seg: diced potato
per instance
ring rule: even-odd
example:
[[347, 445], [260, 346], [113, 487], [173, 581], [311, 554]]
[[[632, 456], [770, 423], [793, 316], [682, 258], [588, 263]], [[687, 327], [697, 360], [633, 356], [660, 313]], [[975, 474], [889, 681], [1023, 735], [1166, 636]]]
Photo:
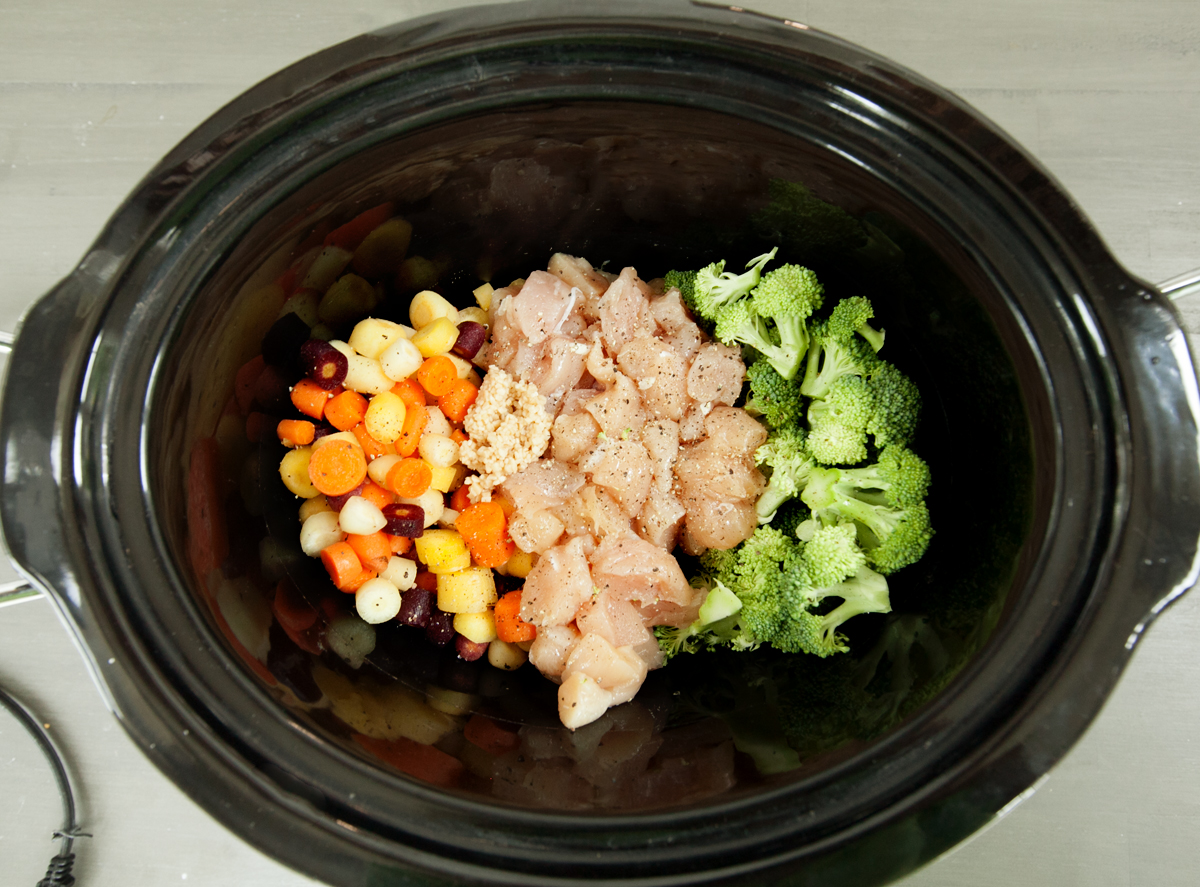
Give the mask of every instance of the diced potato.
[[453, 623], [455, 631], [473, 642], [478, 644], [489, 643], [495, 640], [497, 636], [494, 616], [490, 608], [478, 613], [459, 613], [454, 616]]
[[332, 326], [348, 323], [369, 313], [375, 306], [378, 300], [378, 295], [374, 287], [362, 277], [351, 273], [341, 277], [328, 287], [319, 305], [318, 314], [321, 321]]
[[468, 552], [465, 542], [457, 531], [436, 529], [428, 531], [414, 540], [418, 559], [433, 572], [453, 572], [461, 561], [462, 555]]
[[479, 307], [485, 311], [489, 311], [491, 306], [492, 296], [494, 292], [494, 287], [489, 283], [485, 283], [473, 290], [473, 294]]
[[324, 495], [319, 495], [313, 498], [304, 500], [299, 509], [299, 517], [302, 523], [309, 517], [316, 513], [333, 511]]
[[302, 524], [300, 532], [300, 545], [305, 554], [311, 557], [317, 557], [327, 547], [343, 540], [346, 533], [341, 529], [339, 513], [331, 510], [315, 513], [307, 518]]
[[367, 278], [377, 279], [394, 274], [405, 258], [411, 240], [412, 225], [404, 219], [393, 218], [376, 227], [363, 241], [355, 251], [353, 257], [353, 267], [355, 272]]
[[[443, 494], [451, 491], [459, 477], [459, 466], [452, 465], [445, 467], [432, 466], [431, 489]], [[437, 519], [442, 520], [444, 517], [444, 513]]]
[[315, 257], [301, 281], [301, 288], [310, 289], [324, 293], [335, 281], [352, 259], [352, 253], [338, 246], [331, 245], [322, 248]]
[[456, 325], [458, 321], [458, 310], [447, 300], [439, 294], [431, 290], [424, 290], [414, 295], [410, 303], [409, 313], [411, 325], [419, 331], [439, 319], [446, 319], [452, 324]]
[[505, 568], [508, 575], [518, 578], [526, 578], [531, 570], [533, 565], [533, 553], [517, 550], [505, 564]]
[[311, 289], [301, 289], [294, 293], [285, 303], [279, 314], [280, 318], [289, 313], [294, 313], [311, 328], [320, 323], [318, 311], [321, 295], [318, 291]]
[[414, 587], [418, 568], [416, 562], [411, 559], [394, 555], [389, 558], [386, 568], [379, 575], [395, 584], [400, 591], [406, 591]]
[[307, 499], [313, 498], [321, 494], [311, 482], [309, 474], [309, 463], [312, 451], [311, 447], [298, 447], [287, 452], [281, 460], [279, 470], [281, 478], [286, 488], [295, 495]]
[[401, 338], [410, 338], [414, 331], [404, 325], [378, 318], [365, 318], [356, 324], [348, 340], [348, 345], [358, 353], [369, 358], [378, 359], [385, 350]]
[[459, 454], [459, 445], [449, 436], [427, 432], [421, 436], [418, 447], [418, 451], [421, 457], [433, 467], [451, 467], [457, 463]]
[[468, 713], [481, 702], [480, 697], [431, 684], [426, 689], [426, 703], [436, 710], [452, 716], [460, 716]]
[[348, 367], [344, 387], [366, 395], [375, 395], [389, 391], [395, 383], [383, 371], [380, 361], [353, 352], [348, 358]]
[[476, 566], [472, 566], [455, 572], [439, 574], [437, 582], [437, 605], [442, 611], [450, 613], [482, 613], [497, 600], [497, 592], [493, 574], [489, 568]]
[[486, 327], [490, 325], [490, 319], [486, 310], [479, 307], [472, 306], [465, 309], [459, 309], [458, 323], [460, 324], [466, 321], [472, 321], [480, 324]]
[[501, 641], [497, 639], [489, 643], [487, 657], [490, 664], [497, 668], [508, 671], [514, 670], [524, 664], [528, 658], [527, 651], [516, 644]]
[[446, 317], [439, 317], [428, 324], [418, 329], [411, 341], [418, 349], [423, 357], [427, 358], [448, 353], [457, 339], [458, 333], [456, 324]]
[[368, 476], [372, 481], [381, 486], [386, 486], [386, 481], [387, 475], [391, 470], [403, 457], [396, 454], [386, 454], [375, 459], [369, 462], [367, 468]]
[[381, 354], [379, 359], [383, 373], [394, 381], [400, 381], [409, 377], [416, 373], [425, 359], [417, 345], [409, 339], [402, 339], [392, 344]]
[[[380, 443], [387, 444], [393, 443], [401, 436], [407, 412], [405, 402], [389, 389], [374, 395], [369, 402], [363, 421], [367, 432]], [[457, 445], [455, 445], [455, 454], [457, 457]]]

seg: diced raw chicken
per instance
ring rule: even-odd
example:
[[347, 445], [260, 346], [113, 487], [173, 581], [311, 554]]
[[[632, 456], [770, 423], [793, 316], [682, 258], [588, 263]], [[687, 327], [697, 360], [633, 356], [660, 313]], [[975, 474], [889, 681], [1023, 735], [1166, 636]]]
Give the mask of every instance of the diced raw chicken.
[[592, 558], [592, 578], [602, 594], [607, 591], [618, 599], [633, 600], [642, 604], [662, 600], [678, 603], [690, 602], [692, 591], [676, 559], [670, 554], [638, 537], [630, 531], [621, 537], [610, 536], [602, 541]]
[[617, 359], [618, 368], [628, 377], [635, 380], [644, 406], [653, 418], [677, 421], [682, 418], [689, 402], [687, 390], [688, 366], [670, 344], [650, 336], [639, 336], [621, 349]]
[[538, 344], [553, 334], [560, 332], [581, 294], [559, 278], [545, 271], [534, 271], [526, 279], [519, 293], [513, 297], [508, 311], [516, 326], [530, 344]]
[[603, 335], [608, 352], [613, 355], [618, 354], [623, 347], [643, 332], [653, 333], [653, 321], [649, 312], [649, 287], [639, 279], [635, 269], [627, 266], [610, 285], [601, 298], [599, 304], [599, 316]]
[[635, 439], [629, 438], [604, 441], [600, 446], [601, 457], [591, 468], [591, 481], [607, 490], [620, 505], [625, 514], [631, 518], [639, 515], [650, 491], [653, 474], [653, 467], [645, 447]]
[[682, 501], [687, 514], [684, 525], [684, 549], [691, 554], [699, 554], [709, 548], [728, 550], [749, 537], [757, 525], [757, 515], [753, 501], [727, 502], [699, 496], [689, 497], [685, 495]]
[[583, 672], [605, 689], [611, 691], [636, 679], [645, 677], [645, 666], [635, 657], [624, 656], [608, 641], [598, 634], [584, 633], [571, 651], [563, 671], [564, 681], [574, 673]]
[[642, 538], [651, 544], [668, 551], [675, 549], [686, 514], [686, 510], [674, 492], [662, 492], [652, 488], [651, 492], [633, 524], [635, 532]]
[[527, 577], [522, 594], [520, 615], [523, 620], [539, 627], [567, 624], [573, 620], [579, 607], [591, 597], [593, 585], [581, 538], [575, 537], [564, 544], [550, 548], [540, 556]]
[[648, 668], [658, 668], [662, 662], [662, 651], [650, 627], [646, 622], [641, 611], [629, 601], [616, 599], [612, 595], [602, 592], [583, 605], [577, 614], [576, 621], [580, 631], [585, 634], [596, 633], [605, 639], [616, 648], [629, 647]]
[[650, 306], [651, 314], [664, 334], [663, 338], [670, 343], [682, 360], [689, 365], [704, 341], [704, 336], [698, 325], [692, 319], [683, 303], [678, 289], [672, 288], [662, 295], [651, 299]]
[[558, 690], [558, 705], [560, 721], [569, 729], [573, 730], [590, 723], [600, 717], [613, 703], [613, 694], [599, 685], [599, 683], [581, 671], [576, 671], [564, 679]]
[[536, 511], [525, 510], [515, 514], [509, 524], [509, 533], [517, 548], [525, 552], [540, 554], [555, 544], [566, 530], [563, 523], [549, 508]]
[[547, 459], [543, 458], [507, 478], [500, 488], [502, 493], [513, 503], [518, 511], [527, 509], [539, 510], [561, 504], [567, 500], [585, 484], [585, 477], [570, 466], [553, 458]]
[[634, 382], [622, 373], [616, 372], [611, 386], [605, 391], [598, 394], [585, 404], [584, 408], [595, 418], [601, 429], [608, 437], [618, 439], [640, 429], [645, 422], [646, 418], [640, 395]]
[[600, 427], [590, 413], [582, 412], [566, 415], [560, 412], [552, 427], [552, 454], [556, 460], [566, 463], [575, 462], [595, 444]]
[[529, 651], [530, 662], [544, 675], [557, 680], [561, 675], [569, 655], [580, 636], [580, 632], [570, 624], [547, 626], [539, 629]]
[[687, 378], [687, 393], [692, 400], [701, 404], [719, 404], [732, 405], [740, 395], [745, 378], [746, 368], [738, 349], [711, 341], [700, 348], [689, 370]]
[[561, 279], [569, 286], [577, 288], [581, 291], [583, 299], [581, 305], [583, 316], [593, 319], [598, 317], [598, 301], [609, 285], [609, 281], [601, 274], [585, 259], [557, 252], [551, 258], [548, 264], [548, 271]]
[[585, 362], [588, 350], [586, 345], [581, 345], [569, 336], [552, 335], [545, 342], [538, 360], [529, 370], [524, 380], [532, 382], [547, 399], [547, 409], [553, 415], [562, 399], [578, 385], [585, 371]]

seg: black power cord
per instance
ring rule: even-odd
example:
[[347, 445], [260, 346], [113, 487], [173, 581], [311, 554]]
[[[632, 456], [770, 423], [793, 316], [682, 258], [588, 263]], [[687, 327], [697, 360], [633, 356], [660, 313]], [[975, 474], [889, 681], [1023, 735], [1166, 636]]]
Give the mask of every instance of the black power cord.
[[40, 722], [2, 687], [0, 687], [0, 702], [33, 737], [50, 763], [55, 776], [64, 805], [64, 827], [53, 832], [52, 838], [62, 840], [60, 852], [52, 858], [44, 878], [37, 883], [36, 887], [70, 887], [76, 882], [72, 872], [75, 856], [72, 851], [74, 838], [91, 836], [81, 831], [75, 820], [75, 804], [66, 768], [57, 749]]

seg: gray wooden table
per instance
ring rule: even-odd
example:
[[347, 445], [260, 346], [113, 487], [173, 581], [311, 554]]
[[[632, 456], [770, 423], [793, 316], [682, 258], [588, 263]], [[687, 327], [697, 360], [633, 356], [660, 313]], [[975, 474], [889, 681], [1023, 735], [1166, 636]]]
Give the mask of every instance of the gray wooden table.
[[[197, 0], [181, 5], [130, 0], [0, 0], [0, 329], [12, 330], [26, 307], [72, 267], [125, 195], [163, 153], [207, 115], [253, 83], [295, 59], [357, 33], [448, 5], [435, 0], [328, 2], [281, 0], [234, 4]], [[1200, 266], [1200, 2], [1183, 0], [763, 0], [746, 5], [808, 23], [879, 51], [956, 91], [1015, 136], [1067, 187], [1128, 269], [1154, 282]], [[1029, 799], [967, 844], [903, 881], [903, 887], [986, 887], [1017, 884], [1062, 887], [1188, 887], [1200, 882], [1200, 609], [1195, 593], [1176, 604], [1154, 625], [1097, 722]], [[0, 608], [0, 681], [35, 707], [65, 750], [78, 780], [83, 822], [95, 837], [77, 844], [80, 887], [141, 887], [177, 883], [246, 887], [314, 883], [263, 856], [217, 824], [155, 771], [124, 736], [47, 601], [37, 600]], [[11, 721], [0, 715], [0, 883], [34, 885], [55, 848], [48, 835], [59, 823], [58, 797], [35, 749]], [[1184, 305], [1185, 315], [1200, 321], [1200, 306]]]

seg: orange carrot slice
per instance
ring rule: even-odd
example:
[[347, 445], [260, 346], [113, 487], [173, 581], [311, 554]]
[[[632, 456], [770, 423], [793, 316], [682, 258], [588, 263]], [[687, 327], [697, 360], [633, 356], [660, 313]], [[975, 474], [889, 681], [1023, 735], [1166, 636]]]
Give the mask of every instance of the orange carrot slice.
[[360, 447], [350, 440], [338, 439], [323, 444], [312, 452], [309, 463], [309, 477], [315, 488], [326, 496], [340, 496], [353, 490], [362, 483], [366, 476], [366, 460]]
[[426, 392], [436, 397], [440, 397], [448, 393], [458, 377], [456, 365], [446, 355], [436, 355], [426, 359], [418, 370], [416, 375], [419, 382]]
[[478, 388], [468, 380], [457, 379], [445, 394], [438, 397], [438, 406], [449, 421], [461, 423], [465, 419], [467, 412], [478, 396]]
[[363, 421], [369, 403], [363, 395], [355, 391], [346, 389], [330, 399], [325, 406], [325, 419], [332, 425], [340, 431], [349, 431]]
[[405, 498], [414, 498], [419, 496], [429, 489], [432, 479], [432, 468], [423, 459], [410, 457], [402, 459], [393, 466], [386, 476], [386, 485], [398, 496]]

